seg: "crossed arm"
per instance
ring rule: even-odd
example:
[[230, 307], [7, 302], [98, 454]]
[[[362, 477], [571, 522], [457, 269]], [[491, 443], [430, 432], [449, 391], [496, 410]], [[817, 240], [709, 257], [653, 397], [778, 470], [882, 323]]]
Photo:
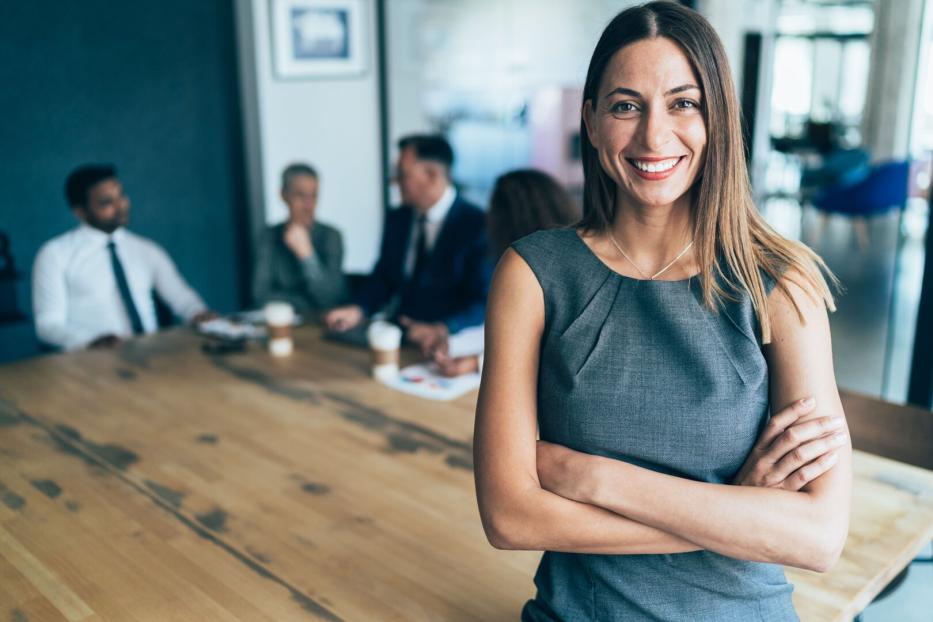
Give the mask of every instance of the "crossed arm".
[[[851, 474], [851, 453], [847, 442], [836, 451], [836, 465], [824, 457], [808, 465], [809, 471], [791, 473], [791, 477], [811, 477], [822, 468], [823, 473], [795, 492], [794, 486], [762, 487], [714, 485], [663, 475], [619, 461], [579, 453], [560, 446], [536, 443], [536, 388], [540, 341], [544, 324], [543, 294], [532, 272], [518, 255], [509, 250], [500, 263], [490, 292], [485, 366], [477, 411], [474, 449], [477, 491], [482, 519], [490, 542], [496, 547], [590, 553], [672, 553], [706, 549], [743, 559], [781, 563], [822, 571], [833, 564], [841, 551], [847, 529]], [[823, 415], [843, 416], [833, 377], [826, 314], [794, 285], [790, 286], [807, 320], [801, 324], [791, 304], [778, 290], [772, 296], [773, 342], [766, 352], [772, 375], [772, 402], [776, 410], [794, 402], [794, 397], [812, 395], [820, 407], [801, 417], [796, 430], [832, 420]], [[763, 459], [771, 445], [795, 441], [773, 427], [765, 433], [771, 443], [760, 443], [743, 474], [749, 484], [756, 472], [762, 485], [780, 466]]]

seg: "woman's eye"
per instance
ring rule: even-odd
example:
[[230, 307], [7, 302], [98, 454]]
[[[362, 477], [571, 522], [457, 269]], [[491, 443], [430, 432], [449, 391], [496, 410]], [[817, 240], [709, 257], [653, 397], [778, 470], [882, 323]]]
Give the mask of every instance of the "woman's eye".
[[623, 113], [632, 112], [637, 110], [636, 106], [630, 102], [618, 102], [611, 105], [610, 108], [610, 112], [615, 113]]
[[686, 99], [682, 99], [675, 102], [675, 107], [682, 109], [697, 109], [700, 107], [698, 102], [692, 100]]

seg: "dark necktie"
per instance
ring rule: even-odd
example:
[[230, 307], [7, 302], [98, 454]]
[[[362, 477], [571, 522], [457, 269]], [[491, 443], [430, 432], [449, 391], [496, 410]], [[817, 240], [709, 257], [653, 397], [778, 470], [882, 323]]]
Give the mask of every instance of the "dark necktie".
[[141, 318], [132, 297], [121, 261], [116, 253], [114, 241], [110, 240], [108, 244], [114, 274], [121, 298], [131, 322], [133, 333], [137, 335], [144, 333], [144, 329]]
[[427, 232], [426, 227], [427, 217], [423, 215], [419, 217], [417, 234], [415, 263], [412, 275], [412, 280], [415, 281], [426, 266], [428, 258], [427, 241]]

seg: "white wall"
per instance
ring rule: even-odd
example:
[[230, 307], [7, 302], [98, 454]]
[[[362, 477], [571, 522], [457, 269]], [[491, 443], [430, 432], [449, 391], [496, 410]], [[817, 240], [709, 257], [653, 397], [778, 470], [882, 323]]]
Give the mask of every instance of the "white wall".
[[[453, 174], [467, 198], [482, 206], [487, 202], [493, 179], [507, 170], [532, 165], [548, 171], [570, 188], [581, 185], [582, 175], [579, 163], [565, 158], [570, 148], [569, 136], [579, 127], [579, 95], [592, 51], [604, 27], [621, 9], [644, 0], [588, 0], [582, 3], [565, 0], [392, 0], [386, 3], [389, 140], [393, 142], [411, 132], [443, 130], [457, 151]], [[530, 126], [517, 120], [518, 114], [527, 103]], [[557, 108], [537, 105], [551, 97], [561, 100]]]
[[318, 210], [319, 219], [337, 227], [343, 232], [346, 253], [343, 270], [351, 272], [367, 272], [376, 259], [382, 225], [382, 193], [384, 169], [380, 141], [375, 1], [365, 0], [367, 66], [363, 75], [333, 79], [276, 79], [273, 69], [270, 15], [271, 0], [237, 0], [238, 31], [244, 100], [243, 109], [250, 192], [256, 214], [254, 220], [270, 224], [283, 220], [287, 212], [279, 197], [279, 176], [285, 165], [302, 160], [314, 166], [321, 176], [321, 192]]
[[642, 0], [589, 0], [585, 3], [562, 0], [474, 0], [453, 3], [449, 0], [393, 0], [387, 3], [387, 57], [390, 141], [410, 132], [432, 130], [432, 109], [463, 103], [442, 98], [457, 98], [462, 93], [483, 93], [487, 100], [498, 102], [503, 110], [537, 88], [582, 87], [592, 51], [605, 25], [621, 10]]

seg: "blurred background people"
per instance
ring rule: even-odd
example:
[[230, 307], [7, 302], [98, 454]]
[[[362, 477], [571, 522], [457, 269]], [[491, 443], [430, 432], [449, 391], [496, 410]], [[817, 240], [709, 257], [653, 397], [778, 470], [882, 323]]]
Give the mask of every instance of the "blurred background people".
[[65, 186], [66, 199], [81, 225], [52, 239], [42, 246], [33, 265], [33, 305], [37, 337], [46, 345], [67, 350], [89, 347], [111, 347], [123, 338], [157, 331], [158, 325], [153, 292], [178, 316], [193, 324], [215, 317], [199, 296], [182, 278], [168, 254], [157, 243], [127, 231], [130, 203], [112, 165], [87, 164], [77, 168], [68, 176]]
[[[386, 172], [397, 156], [396, 140], [414, 131], [443, 134], [457, 157], [451, 172], [461, 199], [488, 206], [496, 178], [508, 171], [530, 167], [547, 171], [580, 203], [583, 187], [578, 116], [583, 84], [580, 69], [601, 29], [618, 10], [644, 1], [545, 3], [530, 38], [525, 11], [478, 0], [387, 3], [381, 20], [372, 1], [364, 3], [371, 28], [360, 29], [365, 44], [355, 51], [370, 69], [353, 76], [321, 75], [313, 80], [283, 80], [289, 69], [267, 53], [274, 42], [290, 40], [292, 19], [271, 20], [266, 0], [205, 6], [93, 2], [51, 13], [34, 3], [14, 3], [0, 26], [9, 47], [5, 115], [4, 145], [17, 156], [0, 173], [7, 196], [0, 222], [14, 263], [28, 273], [42, 243], [71, 227], [71, 214], [56, 208], [61, 181], [75, 164], [89, 159], [122, 162], [121, 172], [138, 205], [159, 205], [134, 220], [134, 230], [160, 242], [192, 286], [216, 308], [231, 312], [252, 307], [258, 245], [266, 228], [289, 218], [279, 179], [285, 163], [309, 159], [326, 179], [327, 198], [316, 214], [342, 232], [343, 268], [351, 284], [373, 271], [391, 197]], [[809, 242], [847, 286], [837, 314], [832, 315], [835, 363], [841, 386], [892, 401], [931, 405], [933, 339], [917, 327], [933, 291], [933, 271], [925, 270], [933, 150], [933, 1], [681, 0], [705, 15], [722, 36], [740, 91], [748, 164], [755, 200], [763, 216], [782, 236]], [[0, 363], [37, 354], [32, 305], [2, 305], [3, 299], [32, 300], [30, 282], [9, 269], [0, 274], [0, 309], [16, 308], [18, 312], [0, 312]], [[148, 45], [140, 47], [125, 37], [127, 23]], [[35, 72], [55, 57], [57, 72]], [[410, 41], [426, 47], [431, 53], [411, 54]], [[94, 45], [74, 45], [75, 33], [94, 41]], [[211, 54], [178, 48], [180, 40]]]
[[454, 155], [448, 141], [439, 135], [411, 135], [400, 139], [397, 179], [403, 205], [386, 215], [379, 259], [353, 299], [353, 304], [336, 308], [325, 314], [325, 324], [333, 331], [342, 332], [358, 327], [365, 318], [379, 311], [405, 326], [408, 341], [427, 352], [449, 334], [482, 323], [491, 270], [487, 255], [484, 215], [481, 209], [459, 197], [449, 177]]
[[288, 301], [299, 312], [316, 314], [345, 302], [347, 295], [347, 284], [342, 268], [344, 250], [342, 237], [339, 231], [315, 218], [321, 179], [315, 169], [305, 163], [294, 163], [285, 168], [281, 176], [281, 198], [288, 208], [289, 214], [285, 222], [266, 228], [258, 244], [253, 281], [253, 297], [256, 304], [261, 305], [272, 300]]
[[[580, 219], [580, 210], [563, 187], [548, 174], [534, 169], [523, 169], [507, 173], [499, 177], [495, 183], [487, 215], [487, 231], [492, 255], [496, 261], [512, 242], [538, 230], [572, 225]], [[436, 344], [431, 356], [443, 375], [454, 376], [481, 370], [484, 326], [480, 326], [466, 329]]]

